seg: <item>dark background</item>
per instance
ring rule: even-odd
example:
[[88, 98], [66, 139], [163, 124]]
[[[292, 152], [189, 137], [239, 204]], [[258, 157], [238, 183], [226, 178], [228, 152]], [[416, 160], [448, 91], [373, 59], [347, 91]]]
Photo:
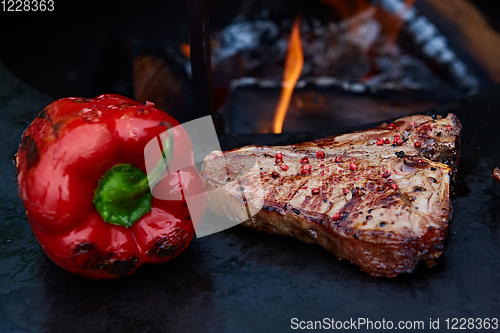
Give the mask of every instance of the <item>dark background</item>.
[[[118, 93], [133, 98], [132, 65], [132, 53], [137, 42], [176, 46], [188, 42], [187, 11], [185, 0], [150, 0], [66, 1], [56, 0], [54, 12], [18, 13], [0, 12], [0, 60], [12, 73], [30, 86], [55, 99], [71, 96], [93, 97], [105, 93]], [[242, 1], [220, 0], [212, 16], [212, 26], [223, 26], [230, 21], [232, 13], [236, 12]], [[500, 28], [500, 6], [491, 0], [473, 0], [494, 27]], [[296, 6], [297, 0], [289, 0], [290, 4]]]
[[[187, 22], [187, 8], [185, 0], [152, 0], [66, 1], [56, 1], [54, 12], [20, 13], [0, 12], [0, 61], [15, 75], [30, 86], [56, 99], [71, 96], [93, 97], [105, 93], [117, 93], [133, 97], [132, 66], [132, 58], [134, 47], [139, 40], [141, 44], [153, 44], [157, 46], [176, 46], [189, 41]], [[226, 14], [230, 9], [233, 13], [239, 2], [227, 1], [220, 1], [220, 5], [213, 14], [212, 20], [218, 24], [229, 22], [231, 16]]]
[[2, 47], [0, 47], [0, 61], [22, 81], [55, 99], [70, 96], [92, 97], [105, 93], [117, 93], [133, 97], [132, 74], [131, 42], [136, 38], [152, 40], [160, 44], [177, 44], [188, 41], [186, 8], [185, 1], [179, 0], [160, 1], [156, 0], [134, 1], [55, 1], [55, 12], [21, 13], [3, 13], [0, 20]]

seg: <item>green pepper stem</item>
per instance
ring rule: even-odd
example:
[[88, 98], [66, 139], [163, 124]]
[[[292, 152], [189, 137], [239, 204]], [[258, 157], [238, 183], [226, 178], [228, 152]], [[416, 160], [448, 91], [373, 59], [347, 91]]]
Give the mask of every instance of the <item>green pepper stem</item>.
[[[162, 143], [161, 151], [162, 155], [153, 170], [147, 175], [137, 168], [129, 164], [116, 164], [105, 173], [99, 182], [94, 192], [93, 203], [99, 213], [104, 221], [113, 224], [129, 227], [138, 220], [145, 214], [151, 211], [151, 205], [152, 195], [151, 190], [163, 177], [173, 153], [172, 137], [168, 130], [168, 137], [162, 134], [160, 136]], [[171, 125], [168, 125], [170, 131]]]
[[[153, 187], [161, 180], [165, 173], [168, 165], [173, 153], [171, 142], [172, 142], [171, 137], [170, 131], [167, 131], [169, 137], [166, 137], [162, 132], [160, 135], [162, 147], [161, 148], [161, 153], [162, 155], [156, 165], [146, 178], [140, 182], [140, 186], [148, 189]], [[171, 129], [170, 125], [168, 125], [169, 130]]]

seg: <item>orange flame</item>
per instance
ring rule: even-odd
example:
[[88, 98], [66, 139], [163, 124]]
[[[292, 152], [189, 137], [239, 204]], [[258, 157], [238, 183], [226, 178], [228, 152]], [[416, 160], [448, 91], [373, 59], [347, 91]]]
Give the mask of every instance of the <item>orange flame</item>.
[[180, 48], [181, 52], [186, 58], [190, 59], [190, 44], [186, 43], [182, 43], [181, 45], [180, 43]]
[[296, 18], [291, 32], [285, 64], [282, 88], [279, 101], [275, 112], [273, 124], [273, 133], [281, 133], [283, 125], [290, 102], [296, 83], [301, 74], [304, 62], [304, 58], [300, 33], [300, 13]]

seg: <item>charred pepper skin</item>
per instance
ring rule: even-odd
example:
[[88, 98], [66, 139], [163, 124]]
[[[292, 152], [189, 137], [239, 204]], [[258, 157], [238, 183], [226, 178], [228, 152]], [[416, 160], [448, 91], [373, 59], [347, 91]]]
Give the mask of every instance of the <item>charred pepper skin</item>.
[[[104, 222], [93, 204], [93, 194], [101, 178], [109, 169], [118, 164], [130, 164], [146, 174], [144, 147], [151, 140], [170, 127], [179, 126], [178, 122], [166, 113], [155, 108], [151, 102], [144, 105], [119, 95], [107, 94], [92, 99], [80, 98], [63, 98], [48, 105], [25, 131], [15, 159], [18, 170], [17, 179], [19, 194], [26, 208], [27, 215], [34, 234], [46, 254], [59, 266], [71, 272], [93, 279], [115, 279], [130, 274], [142, 264], [167, 262], [185, 249], [194, 237], [194, 228], [192, 219], [183, 194], [186, 190], [201, 193], [204, 189], [201, 179], [194, 165], [190, 139], [183, 130], [177, 130], [173, 142], [172, 162], [193, 166], [166, 175], [156, 187], [178, 193], [181, 200], [159, 200], [152, 197], [150, 210], [129, 227]], [[203, 211], [207, 201], [201, 195], [198, 209]]]

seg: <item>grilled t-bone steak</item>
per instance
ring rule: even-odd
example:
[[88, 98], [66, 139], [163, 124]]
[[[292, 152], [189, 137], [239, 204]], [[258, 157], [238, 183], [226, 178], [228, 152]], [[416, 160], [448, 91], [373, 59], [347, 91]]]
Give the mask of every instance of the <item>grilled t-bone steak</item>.
[[[450, 184], [456, 172], [459, 154], [461, 126], [456, 116], [450, 113], [446, 118], [417, 115], [400, 118], [392, 124], [383, 124], [377, 128], [340, 135], [288, 146], [249, 146], [225, 152], [213, 152], [205, 158], [202, 173], [208, 192], [210, 207], [219, 214], [234, 215], [231, 211], [242, 202], [252, 217], [241, 223], [246, 226], [276, 234], [295, 237], [305, 242], [319, 244], [340, 259], [350, 260], [372, 276], [394, 277], [401, 273], [411, 272], [421, 260], [431, 267], [443, 251], [443, 244], [451, 217]], [[252, 167], [257, 165], [259, 172], [248, 172]]]

